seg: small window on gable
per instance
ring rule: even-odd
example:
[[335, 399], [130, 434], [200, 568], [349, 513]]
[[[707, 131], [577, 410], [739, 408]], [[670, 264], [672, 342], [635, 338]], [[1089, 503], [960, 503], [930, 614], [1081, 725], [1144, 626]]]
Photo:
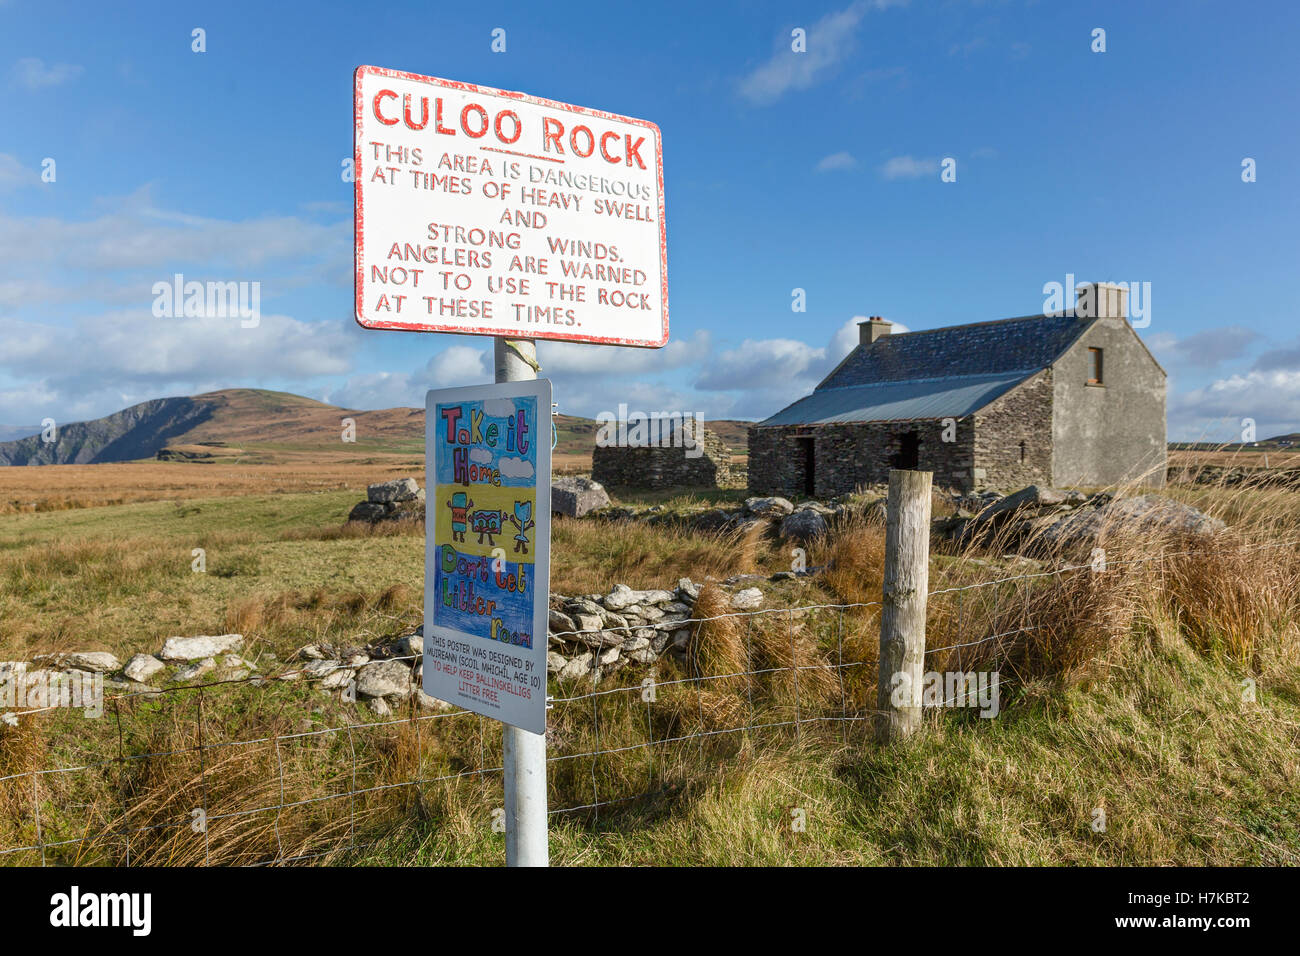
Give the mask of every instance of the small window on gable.
[[1101, 385], [1104, 381], [1103, 348], [1093, 347], [1088, 349], [1089, 359], [1088, 383]]

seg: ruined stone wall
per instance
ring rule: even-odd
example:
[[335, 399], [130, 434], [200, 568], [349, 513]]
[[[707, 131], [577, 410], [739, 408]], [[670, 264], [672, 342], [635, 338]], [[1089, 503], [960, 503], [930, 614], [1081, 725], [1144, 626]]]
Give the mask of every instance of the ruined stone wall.
[[[653, 489], [675, 487], [716, 487], [731, 483], [733, 476], [730, 462], [732, 451], [718, 436], [705, 428], [701, 430], [697, 448], [653, 446], [649, 447], [597, 446], [593, 452], [592, 478], [605, 486]], [[688, 453], [702, 452], [696, 457], [689, 457]]]

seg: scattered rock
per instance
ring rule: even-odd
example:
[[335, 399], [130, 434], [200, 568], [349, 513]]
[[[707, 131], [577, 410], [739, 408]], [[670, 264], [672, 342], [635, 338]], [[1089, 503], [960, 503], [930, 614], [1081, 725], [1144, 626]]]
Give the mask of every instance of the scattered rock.
[[302, 667], [301, 672], [304, 677], [310, 680], [319, 680], [336, 671], [344, 668], [340, 661], [332, 660], [314, 660]]
[[340, 667], [329, 672], [320, 679], [318, 686], [326, 690], [341, 689], [352, 682], [356, 673], [354, 669], [346, 667]]
[[824, 534], [827, 530], [827, 522], [822, 513], [810, 508], [802, 508], [783, 518], [781, 522], [779, 532], [782, 537], [806, 543]]
[[140, 653], [132, 656], [123, 669], [124, 675], [130, 680], [141, 683], [147, 683], [149, 679], [165, 669], [166, 665], [160, 660], [152, 655]]
[[552, 480], [551, 490], [551, 506], [552, 512], [575, 518], [580, 518], [594, 511], [607, 507], [610, 503], [608, 495], [602, 485], [588, 478], [577, 476], [567, 476]]
[[421, 658], [424, 652], [422, 635], [417, 634], [410, 634], [399, 638], [395, 643], [395, 649], [399, 656]]
[[617, 584], [603, 599], [604, 608], [613, 611], [623, 610], [639, 603], [646, 599], [646, 592], [636, 591], [622, 584]]
[[243, 636], [236, 634], [217, 636], [175, 637], [168, 638], [158, 656], [166, 661], [189, 661], [212, 657], [229, 652], [241, 650], [243, 643]]
[[202, 660], [184, 666], [177, 669], [172, 678], [176, 683], [189, 683], [204, 675], [209, 673], [216, 669], [216, 660], [212, 657], [208, 657]]
[[415, 480], [410, 477], [369, 485], [367, 491], [368, 502], [379, 504], [394, 503], [417, 500], [420, 490], [419, 486]]
[[731, 598], [731, 607], [736, 610], [741, 611], [755, 610], [761, 607], [763, 602], [763, 594], [758, 588], [750, 587], [735, 593]]
[[575, 621], [567, 615], [557, 610], [551, 609], [549, 612], [548, 625], [550, 630], [554, 632], [572, 632], [578, 629]]
[[412, 679], [411, 668], [401, 661], [391, 660], [370, 663], [361, 668], [357, 675], [357, 693], [365, 697], [375, 698], [384, 697], [408, 697], [412, 691]]
[[369, 485], [366, 500], [355, 505], [349, 513], [348, 520], [375, 523], [383, 521], [423, 521], [425, 516], [425, 493], [411, 477]]
[[1181, 502], [1155, 495], [1146, 495], [1112, 501], [1093, 509], [1068, 513], [1041, 531], [1043, 541], [1062, 547], [1089, 546], [1100, 538], [1118, 531], [1125, 533], [1160, 533], [1208, 535], [1225, 528], [1225, 523]]
[[122, 670], [122, 664], [113, 654], [105, 652], [74, 652], [52, 655], [38, 655], [35, 660], [42, 663], [47, 663], [60, 668], [96, 673], [114, 673]]
[[383, 519], [387, 515], [387, 510], [383, 504], [366, 501], [359, 503], [353, 507], [348, 516], [348, 521], [362, 521], [374, 523]]
[[745, 511], [752, 515], [759, 516], [777, 516], [790, 515], [794, 510], [793, 504], [787, 499], [777, 496], [770, 497], [750, 497], [745, 502]]
[[1140, 534], [1210, 534], [1224, 527], [1222, 522], [1176, 500], [1153, 494], [1117, 499], [1106, 491], [1089, 496], [1077, 491], [1029, 486], [1004, 497], [990, 491], [959, 497], [957, 514], [936, 520], [937, 531], [955, 539], [992, 539], [994, 534], [1014, 547], [1032, 550], [1073, 550], [1092, 546], [1098, 541], [1117, 532]]
[[1064, 493], [1050, 488], [1041, 488], [1035, 485], [1030, 485], [1011, 495], [998, 499], [978, 513], [973, 520], [977, 523], [992, 521], [1022, 508], [1044, 505], [1054, 505], [1062, 503], [1065, 499]]
[[585, 652], [571, 659], [558, 674], [560, 680], [570, 680], [587, 675], [592, 669], [594, 655], [590, 652]]
[[152, 697], [161, 696], [162, 692], [157, 688], [148, 684], [128, 679], [107, 678], [103, 681], [106, 693], [125, 694]]
[[418, 705], [423, 709], [441, 712], [451, 711], [455, 709], [454, 705], [446, 701], [431, 696], [427, 694], [421, 689], [417, 689], [416, 693]]

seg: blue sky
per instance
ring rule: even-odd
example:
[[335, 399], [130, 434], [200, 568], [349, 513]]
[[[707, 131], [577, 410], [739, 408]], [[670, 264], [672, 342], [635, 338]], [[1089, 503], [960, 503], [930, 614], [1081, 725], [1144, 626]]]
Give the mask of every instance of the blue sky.
[[[1293, 166], [1300, 149], [1300, 77], [1292, 47], [1300, 16], [1296, 4], [967, 2], [418, 4], [77, 3], [0, 1], [0, 423], [91, 418], [146, 399], [242, 385], [290, 390], [350, 407], [422, 406], [426, 388], [491, 380], [489, 339], [360, 329], [352, 319], [352, 187], [339, 173], [352, 148], [352, 70], [365, 63], [530, 93], [655, 121], [663, 130], [672, 342], [660, 351], [542, 343], [540, 359], [563, 412], [588, 415], [618, 407], [699, 412], [709, 418], [766, 416], [809, 390], [856, 342], [853, 317], [879, 314], [915, 330], [1041, 311], [1045, 282], [1096, 279], [1151, 283], [1150, 325], [1140, 333], [1170, 374], [1170, 437], [1236, 440], [1242, 417], [1255, 419], [1261, 436], [1300, 428], [1300, 296], [1292, 280], [1300, 257], [1300, 191]], [[260, 282], [262, 322], [250, 330], [231, 318], [154, 318], [152, 285], [180, 271], [187, 279]], [[957, 182], [940, 182], [939, 163], [956, 158]], [[807, 53], [791, 52], [792, 29], [807, 31]], [[191, 51], [193, 28], [206, 30], [206, 53]], [[806, 290], [807, 312], [791, 312], [794, 288]], [[1257, 182], [1241, 181], [1245, 157], [1256, 160]], [[506, 29], [506, 53], [491, 52], [496, 27]], [[1106, 53], [1091, 51], [1096, 27], [1106, 30]], [[55, 182], [40, 180], [45, 159], [55, 160]]]

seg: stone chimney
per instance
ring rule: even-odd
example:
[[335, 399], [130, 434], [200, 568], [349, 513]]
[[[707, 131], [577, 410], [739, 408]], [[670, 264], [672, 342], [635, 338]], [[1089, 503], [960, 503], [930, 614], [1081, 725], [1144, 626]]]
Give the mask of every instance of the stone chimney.
[[1128, 318], [1128, 285], [1101, 282], [1082, 284], [1076, 288], [1076, 302], [1075, 315], [1080, 318]]
[[879, 316], [872, 316], [866, 321], [859, 323], [860, 345], [870, 345], [878, 339], [891, 333], [892, 324]]

